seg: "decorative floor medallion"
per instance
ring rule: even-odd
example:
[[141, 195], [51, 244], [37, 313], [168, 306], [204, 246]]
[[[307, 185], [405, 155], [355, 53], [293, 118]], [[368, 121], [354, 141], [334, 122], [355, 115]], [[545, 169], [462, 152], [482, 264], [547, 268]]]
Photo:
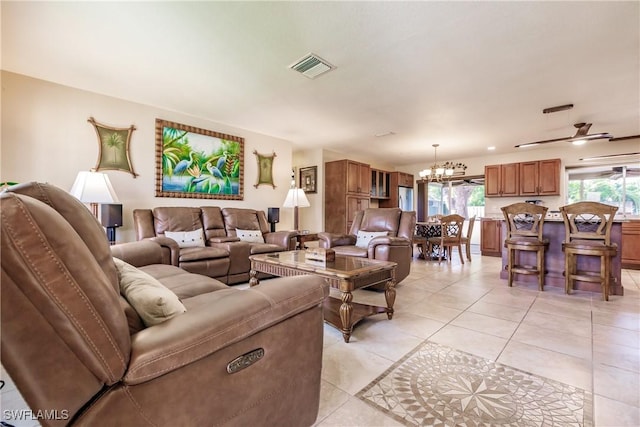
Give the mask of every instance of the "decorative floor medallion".
[[395, 364], [357, 394], [359, 398], [406, 425], [439, 426], [592, 426], [592, 395], [587, 391], [496, 363], [482, 358], [431, 342], [425, 342]]

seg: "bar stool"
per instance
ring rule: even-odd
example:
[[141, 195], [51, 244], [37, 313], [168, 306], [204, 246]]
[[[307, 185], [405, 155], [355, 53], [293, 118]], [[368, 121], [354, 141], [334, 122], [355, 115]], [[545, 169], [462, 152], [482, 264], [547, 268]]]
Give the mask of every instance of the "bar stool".
[[[617, 207], [595, 202], [580, 202], [560, 207], [565, 227], [565, 240], [562, 245], [562, 249], [565, 254], [565, 292], [569, 295], [576, 280], [600, 284], [603, 290], [603, 300], [608, 301], [611, 276], [611, 268], [612, 260], [617, 254], [617, 245], [610, 242], [612, 224], [617, 211]], [[578, 270], [578, 255], [595, 257], [599, 257], [600, 263], [599, 271]]]
[[[501, 208], [507, 225], [507, 234], [504, 245], [508, 253], [506, 268], [508, 272], [508, 286], [512, 286], [514, 274], [538, 275], [538, 290], [543, 291], [545, 276], [545, 252], [549, 245], [549, 240], [542, 237], [544, 219], [548, 208], [534, 204], [521, 202], [512, 204]], [[520, 264], [520, 254], [516, 255], [516, 251], [535, 252], [536, 256], [536, 266]]]

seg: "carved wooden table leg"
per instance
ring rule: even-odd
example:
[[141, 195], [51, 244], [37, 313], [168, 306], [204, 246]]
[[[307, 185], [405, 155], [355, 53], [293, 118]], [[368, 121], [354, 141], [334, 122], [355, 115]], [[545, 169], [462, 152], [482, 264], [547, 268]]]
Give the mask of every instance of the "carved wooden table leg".
[[393, 306], [395, 302], [396, 295], [395, 282], [394, 278], [390, 279], [392, 280], [387, 281], [385, 291], [385, 297], [387, 305], [387, 315], [389, 320], [391, 320], [393, 316], [394, 312]]
[[259, 280], [257, 277], [257, 271], [253, 269], [251, 269], [249, 275], [250, 273], [250, 279], [249, 283], [250, 287], [251, 287], [255, 286], [259, 284]]
[[348, 344], [352, 330], [351, 319], [353, 307], [352, 303], [353, 297], [352, 293], [349, 291], [345, 291], [347, 292], [342, 292], [342, 304], [340, 307], [340, 315], [342, 326], [342, 332], [344, 341]]

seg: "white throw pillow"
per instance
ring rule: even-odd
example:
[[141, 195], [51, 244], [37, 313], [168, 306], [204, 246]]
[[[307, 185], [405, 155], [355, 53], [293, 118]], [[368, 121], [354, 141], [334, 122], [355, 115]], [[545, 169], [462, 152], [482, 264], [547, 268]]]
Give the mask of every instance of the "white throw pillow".
[[190, 231], [185, 231], [175, 232], [165, 231], [165, 236], [174, 240], [177, 242], [180, 248], [197, 247], [204, 247], [205, 245], [203, 234], [203, 229], [201, 228], [196, 230]]
[[123, 261], [117, 258], [113, 258], [117, 268], [121, 293], [138, 314], [147, 327], [161, 323], [179, 314], [186, 312], [186, 309], [175, 294], [150, 275]]
[[246, 230], [236, 229], [236, 234], [238, 238], [242, 241], [253, 243], [264, 243], [264, 239], [262, 234], [260, 230]]
[[362, 248], [368, 248], [370, 242], [373, 238], [383, 236], [387, 236], [389, 232], [385, 231], [378, 232], [366, 231], [358, 231], [357, 236], [357, 240], [355, 246]]

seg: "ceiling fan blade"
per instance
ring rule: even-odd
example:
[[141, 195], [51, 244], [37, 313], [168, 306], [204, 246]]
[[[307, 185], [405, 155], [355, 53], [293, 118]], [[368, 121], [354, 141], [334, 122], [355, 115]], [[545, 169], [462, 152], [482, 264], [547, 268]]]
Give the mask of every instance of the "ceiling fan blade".
[[572, 138], [572, 136], [568, 136], [568, 137], [545, 140], [527, 143], [515, 145], [514, 147], [517, 148], [523, 148], [542, 144], [551, 143], [555, 142], [566, 141]]
[[640, 135], [633, 135], [629, 136], [619, 137], [614, 137], [610, 138], [610, 141], [621, 141], [625, 140], [636, 139], [640, 138]]

